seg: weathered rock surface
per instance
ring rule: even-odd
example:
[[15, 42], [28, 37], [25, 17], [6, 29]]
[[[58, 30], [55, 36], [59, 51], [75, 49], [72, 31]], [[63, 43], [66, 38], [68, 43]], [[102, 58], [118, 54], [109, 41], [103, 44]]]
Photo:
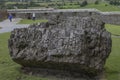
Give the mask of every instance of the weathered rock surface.
[[9, 48], [10, 54], [13, 60], [24, 67], [45, 68], [58, 70], [62, 70], [80, 72], [90, 74], [94, 74], [94, 75], [98, 73], [103, 69], [105, 62], [111, 51], [111, 37], [110, 33], [105, 30], [103, 22], [97, 19], [94, 19], [90, 17], [79, 18], [77, 17], [72, 17], [64, 19], [57, 16], [55, 19], [46, 23], [42, 23], [37, 25], [32, 25], [28, 28], [16, 29], [15, 30], [11, 32], [11, 35], [9, 41]]

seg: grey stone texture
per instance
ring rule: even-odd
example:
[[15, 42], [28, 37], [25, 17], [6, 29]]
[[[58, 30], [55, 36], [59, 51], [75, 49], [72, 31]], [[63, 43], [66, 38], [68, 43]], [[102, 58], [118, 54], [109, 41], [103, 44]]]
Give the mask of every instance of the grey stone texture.
[[24, 67], [44, 68], [56, 70], [61, 70], [78, 72], [83, 73], [90, 75], [95, 75], [102, 71], [105, 63], [111, 51], [111, 34], [104, 29], [104, 24], [101, 20], [92, 18], [93, 17], [82, 17], [84, 18], [78, 17], [70, 17], [65, 18], [61, 16], [52, 16], [51, 20], [46, 23], [36, 24], [32, 25], [27, 28], [18, 29], [14, 29], [11, 33], [11, 34], [8, 45], [10, 54], [13, 60]]

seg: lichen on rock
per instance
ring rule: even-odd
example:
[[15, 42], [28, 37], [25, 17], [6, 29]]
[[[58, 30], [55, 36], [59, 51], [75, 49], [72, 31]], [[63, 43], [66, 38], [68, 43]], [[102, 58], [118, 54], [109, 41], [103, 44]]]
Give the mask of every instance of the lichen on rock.
[[15, 29], [11, 32], [11, 34], [8, 45], [9, 47], [10, 54], [13, 60], [24, 67], [44, 68], [59, 70], [65, 70], [70, 71], [81, 72], [89, 75], [90, 74], [96, 75], [97, 74], [101, 71], [102, 71], [107, 58], [109, 55], [111, 51], [111, 34], [104, 29], [104, 24], [101, 20], [92, 18], [90, 17], [82, 17], [84, 18], [76, 17], [69, 17], [65, 18], [58, 16], [56, 17], [58, 18], [50, 19], [52, 20], [45, 23], [44, 23], [32, 25], [27, 28]]

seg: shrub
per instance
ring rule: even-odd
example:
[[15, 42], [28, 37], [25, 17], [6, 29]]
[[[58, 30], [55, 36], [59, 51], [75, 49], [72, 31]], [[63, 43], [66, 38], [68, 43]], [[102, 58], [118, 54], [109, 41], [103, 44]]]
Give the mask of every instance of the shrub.
[[82, 7], [86, 6], [88, 3], [86, 0], [84, 1], [79, 5]]
[[32, 1], [31, 1], [29, 5], [29, 7], [38, 7], [39, 5], [39, 4]]
[[53, 3], [50, 4], [48, 4], [48, 6], [53, 7], [56, 5]]
[[100, 3], [98, 2], [100, 1], [96, 0], [94, 4], [96, 4], [96, 5]]
[[80, 2], [77, 2], [76, 5], [80, 5]]
[[109, 1], [109, 4], [112, 5], [120, 5], [120, 2], [118, 1]]
[[110, 1], [109, 4], [112, 5], [115, 3], [112, 1]]
[[0, 9], [6, 9], [6, 6], [4, 1], [0, 1]]
[[105, 6], [108, 6], [106, 3]]

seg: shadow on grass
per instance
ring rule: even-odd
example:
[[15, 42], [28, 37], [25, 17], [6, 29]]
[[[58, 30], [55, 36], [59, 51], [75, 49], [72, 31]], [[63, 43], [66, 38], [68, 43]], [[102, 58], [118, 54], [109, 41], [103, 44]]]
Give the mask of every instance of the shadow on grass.
[[108, 68], [106, 68], [105, 71], [105, 78], [106, 76], [107, 80], [111, 80], [115, 79], [116, 80], [120, 80], [120, 71], [114, 70], [112, 70]]

